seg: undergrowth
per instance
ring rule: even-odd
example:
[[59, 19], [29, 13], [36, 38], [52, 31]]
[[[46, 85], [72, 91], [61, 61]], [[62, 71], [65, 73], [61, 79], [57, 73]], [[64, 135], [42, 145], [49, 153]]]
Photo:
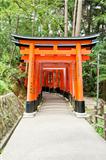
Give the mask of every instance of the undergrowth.
[[[104, 137], [104, 129], [103, 128], [98, 126], [96, 129], [97, 133], [101, 136]], [[99, 119], [98, 120], [97, 124], [102, 125], [100, 126], [104, 126], [104, 121]]]

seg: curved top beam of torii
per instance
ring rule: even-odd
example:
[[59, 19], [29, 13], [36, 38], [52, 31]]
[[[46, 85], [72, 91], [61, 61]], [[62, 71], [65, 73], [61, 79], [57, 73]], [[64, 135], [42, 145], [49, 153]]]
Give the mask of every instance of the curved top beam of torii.
[[76, 45], [79, 43], [81, 46], [81, 54], [83, 55], [87, 54], [86, 55], [91, 53], [92, 46], [93, 47], [98, 41], [96, 40], [99, 35], [100, 34], [89, 35], [91, 36], [75, 37], [64, 38], [58, 37], [54, 38], [50, 37], [32, 37], [16, 35], [13, 34], [12, 37], [13, 37], [12, 41], [18, 46], [20, 47], [21, 54], [29, 54], [29, 49], [32, 44], [34, 48], [33, 53], [33, 54], [38, 55], [71, 55], [76, 55]]
[[52, 40], [56, 41], [55, 40], [57, 41], [58, 39], [59, 41], [62, 40], [72, 40], [70, 41], [77, 40], [92, 40], [97, 38], [98, 36], [99, 38], [99, 34], [95, 34], [86, 36], [74, 37], [36, 37], [24, 36], [13, 34], [12, 33], [12, 37], [13, 37], [18, 40], [50, 40], [48, 41]]
[[[67, 50], [67, 55], [68, 54], [69, 54], [68, 50], [70, 50], [71, 49], [73, 53], [73, 49], [76, 48], [76, 44], [79, 43], [80, 43], [82, 49], [87, 49], [91, 50], [92, 48], [98, 41], [96, 40], [99, 35], [100, 34], [88, 35], [90, 36], [74, 37], [63, 38], [59, 37], [33, 37], [23, 36], [12, 34], [12, 40], [15, 44], [21, 48], [21, 46], [24, 50], [25, 48], [28, 49], [31, 43], [32, 44], [33, 44], [36, 49], [38, 49], [37, 51], [39, 55], [40, 51], [38, 50], [43, 50], [43, 53], [42, 51], [43, 55], [45, 52], [44, 50], [49, 50], [47, 49], [53, 50], [57, 50], [58, 48], [57, 54], [59, 54], [59, 50]], [[47, 54], [51, 53], [49, 51], [48, 51]], [[64, 52], [61, 52], [61, 54], [64, 54]], [[53, 55], [55, 53], [53, 52], [52, 52]], [[25, 52], [24, 53], [25, 55]]]
[[91, 49], [98, 41], [96, 40], [99, 35], [99, 34], [90, 35], [88, 36], [74, 37], [70, 37], [66, 38], [62, 37], [35, 37], [23, 36], [12, 34], [12, 40], [17, 46], [25, 48], [29, 48], [30, 44], [33, 43], [34, 47], [37, 49], [48, 49], [48, 48], [50, 49], [55, 48], [56, 50], [56, 46], [57, 47], [62, 50], [66, 48], [66, 49], [70, 49], [71, 47], [71, 49], [76, 47], [76, 43], [80, 43], [82, 48], [86, 48], [91, 47], [88, 49]]

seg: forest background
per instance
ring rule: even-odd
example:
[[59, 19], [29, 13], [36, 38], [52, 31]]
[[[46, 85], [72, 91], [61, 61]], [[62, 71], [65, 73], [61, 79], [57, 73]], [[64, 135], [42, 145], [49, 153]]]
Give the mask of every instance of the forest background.
[[[23, 35], [27, 35], [41, 37], [49, 37], [47, 36], [55, 37], [60, 36], [64, 37], [64, 0], [7, 0], [0, 0], [0, 93], [1, 95], [6, 93], [12, 91], [17, 95], [19, 94], [21, 87], [24, 91], [22, 79], [27, 75], [20, 73], [18, 68], [20, 61], [20, 56], [19, 49], [12, 43], [11, 36], [12, 33]], [[100, 96], [106, 101], [106, 0], [83, 0], [82, 12], [81, 25], [81, 30], [80, 34], [81, 36], [93, 34], [100, 33], [99, 42], [93, 49], [90, 61], [84, 62], [83, 65], [83, 69], [84, 89], [85, 95], [90, 96], [96, 96], [97, 76], [97, 55], [100, 54], [100, 74], [99, 78], [100, 82]], [[74, 6], [75, 0], [68, 0], [68, 37], [72, 37], [72, 30]]]

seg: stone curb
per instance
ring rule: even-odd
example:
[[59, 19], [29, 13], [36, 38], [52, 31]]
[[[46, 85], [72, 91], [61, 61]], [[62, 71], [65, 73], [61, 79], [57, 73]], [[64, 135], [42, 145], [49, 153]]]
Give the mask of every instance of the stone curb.
[[8, 142], [12, 135], [17, 126], [21, 120], [23, 116], [22, 114], [18, 119], [17, 121], [9, 132], [9, 133], [6, 134], [6, 135], [0, 143], [0, 155], [1, 153], [1, 152]]

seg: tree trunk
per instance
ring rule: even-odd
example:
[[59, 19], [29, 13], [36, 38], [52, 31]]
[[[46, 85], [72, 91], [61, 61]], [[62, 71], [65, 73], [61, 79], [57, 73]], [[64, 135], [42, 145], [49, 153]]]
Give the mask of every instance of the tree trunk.
[[65, 28], [64, 29], [64, 37], [67, 37], [68, 35], [68, 0], [65, 0], [65, 7], [64, 11], [65, 9], [64, 14], [65, 14], [64, 17]]
[[75, 36], [79, 36], [80, 34], [81, 23], [82, 11], [82, 0], [78, 0], [78, 5], [77, 14], [76, 25]]
[[[14, 58], [14, 53], [16, 48], [16, 44], [15, 46], [14, 44], [11, 50], [10, 65], [11, 67], [12, 61]], [[17, 16], [16, 23], [15, 34], [18, 34], [19, 24], [19, 20], [20, 18], [18, 14]]]
[[91, 31], [91, 27], [92, 19], [92, 3], [90, 3], [90, 7], [89, 11], [87, 6], [87, 17], [88, 25], [87, 34], [89, 35]]
[[72, 36], [75, 36], [75, 32], [76, 24], [76, 20], [77, 10], [77, 6], [78, 0], [75, 0], [74, 10], [73, 17], [73, 21], [72, 32]]
[[[32, 21], [32, 36], [34, 36], [35, 29], [34, 28], [35, 16], [35, 12], [33, 8], [32, 17], [31, 16]], [[32, 4], [34, 8], [35, 5], [35, 1], [33, 0], [33, 4]]]

